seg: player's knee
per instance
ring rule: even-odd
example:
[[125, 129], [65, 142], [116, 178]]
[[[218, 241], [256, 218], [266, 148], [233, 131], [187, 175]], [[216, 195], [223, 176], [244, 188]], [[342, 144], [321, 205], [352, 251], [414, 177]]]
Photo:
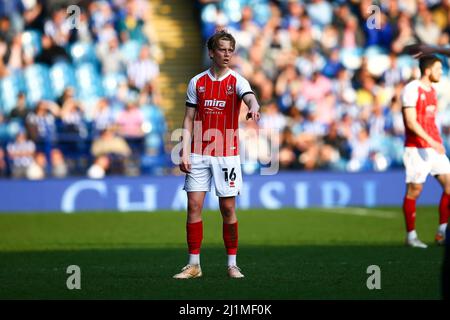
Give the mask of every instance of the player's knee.
[[235, 210], [234, 206], [228, 205], [225, 205], [221, 206], [221, 212], [223, 217], [228, 219], [233, 218], [235, 214]]
[[202, 203], [199, 201], [195, 200], [192, 200], [188, 201], [188, 214], [192, 215], [196, 215], [201, 214], [202, 207]]
[[448, 195], [450, 195], [450, 184], [446, 184], [444, 187], [444, 192]]
[[416, 198], [419, 197], [422, 191], [423, 187], [422, 185], [411, 185], [408, 189], [408, 197], [412, 198]]

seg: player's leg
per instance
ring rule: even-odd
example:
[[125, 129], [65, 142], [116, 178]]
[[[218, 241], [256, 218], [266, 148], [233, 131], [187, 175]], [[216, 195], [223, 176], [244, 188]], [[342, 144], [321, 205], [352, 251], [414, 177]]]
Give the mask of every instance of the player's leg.
[[202, 191], [197, 191], [195, 192], [188, 192], [187, 195], [188, 199], [187, 218], [186, 227], [187, 241], [189, 253], [189, 264], [194, 265], [200, 265], [200, 254], [201, 244], [203, 237], [202, 210], [206, 192]]
[[424, 182], [431, 169], [431, 165], [429, 162], [426, 149], [411, 148], [407, 147], [403, 158], [406, 172], [406, 193], [403, 202], [403, 207], [402, 207], [405, 219], [407, 235], [406, 238], [406, 244], [412, 247], [426, 248], [428, 246], [420, 241], [417, 234], [415, 226], [416, 214], [416, 202], [422, 191]]
[[237, 266], [236, 258], [237, 254], [238, 246], [238, 222], [236, 214], [235, 205], [235, 197], [219, 197], [219, 204], [223, 220], [223, 239], [227, 254], [227, 262], [228, 270], [230, 277], [235, 278], [240, 278], [244, 277]]
[[186, 231], [189, 256], [188, 264], [183, 268], [181, 272], [175, 275], [174, 278], [180, 279], [195, 278], [200, 277], [202, 273], [200, 266], [200, 252], [203, 235], [202, 210], [206, 192], [210, 191], [211, 179], [212, 175], [209, 165], [209, 161], [207, 158], [193, 154], [191, 157], [191, 161], [192, 165], [190, 173], [186, 175], [185, 185], [184, 188], [187, 193], [187, 212]]
[[416, 214], [416, 202], [422, 192], [423, 186], [422, 184], [408, 183], [406, 193], [403, 204], [403, 211], [405, 219], [407, 236], [407, 244], [414, 247], [419, 247], [426, 248], [426, 245], [420, 242], [418, 238], [415, 226]]
[[439, 155], [435, 167], [431, 174], [436, 174], [435, 176], [438, 181], [442, 187], [442, 194], [441, 199], [439, 205], [439, 226], [436, 235], [435, 239], [437, 243], [443, 245], [445, 242], [445, 232], [447, 228], [448, 219], [450, 215], [450, 164], [447, 157], [443, 155]]
[[236, 260], [238, 245], [238, 222], [236, 212], [236, 195], [238, 195], [242, 184], [242, 176], [239, 156], [233, 157], [217, 157], [212, 160], [212, 168], [217, 197], [219, 197], [219, 205], [223, 220], [223, 224], [222, 228], [223, 232], [223, 239], [227, 254], [228, 275], [233, 278], [241, 278], [245, 277], [237, 266]]
[[202, 191], [197, 191], [193, 192], [187, 192], [188, 203], [186, 227], [186, 234], [189, 256], [188, 264], [182, 269], [180, 273], [176, 274], [173, 278], [180, 279], [196, 278], [202, 275], [200, 264], [200, 252], [203, 235], [202, 210], [206, 192]]

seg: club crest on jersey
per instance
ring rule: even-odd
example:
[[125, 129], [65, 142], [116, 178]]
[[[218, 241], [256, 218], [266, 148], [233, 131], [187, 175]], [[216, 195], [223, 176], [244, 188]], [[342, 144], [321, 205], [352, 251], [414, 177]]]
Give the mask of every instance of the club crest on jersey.
[[205, 86], [200, 86], [198, 90], [199, 93], [204, 93], [205, 91]]
[[426, 113], [434, 113], [436, 109], [436, 106], [432, 105], [428, 105], [425, 110], [426, 110]]
[[234, 86], [232, 85], [227, 85], [226, 91], [227, 93], [227, 95], [232, 95], [234, 92]]
[[422, 93], [420, 97], [421, 100], [424, 101], [426, 100], [426, 97], [424, 93]]

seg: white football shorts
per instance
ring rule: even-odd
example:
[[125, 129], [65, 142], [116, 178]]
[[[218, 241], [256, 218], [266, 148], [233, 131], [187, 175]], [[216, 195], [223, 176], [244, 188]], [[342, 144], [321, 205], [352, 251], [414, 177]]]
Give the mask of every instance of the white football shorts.
[[217, 157], [205, 155], [200, 155], [192, 153], [190, 156], [191, 164], [191, 172], [187, 174], [185, 179], [184, 190], [188, 192], [199, 191], [204, 191], [209, 192], [211, 189], [211, 183], [213, 178], [217, 197], [229, 197], [236, 196], [239, 194], [242, 184], [242, 177], [240, 160], [240, 156]]
[[450, 174], [450, 162], [448, 158], [445, 154], [439, 154], [434, 148], [426, 148], [406, 147], [405, 152], [403, 156], [403, 160], [406, 171], [406, 183], [424, 184], [429, 173], [434, 176], [444, 174]]

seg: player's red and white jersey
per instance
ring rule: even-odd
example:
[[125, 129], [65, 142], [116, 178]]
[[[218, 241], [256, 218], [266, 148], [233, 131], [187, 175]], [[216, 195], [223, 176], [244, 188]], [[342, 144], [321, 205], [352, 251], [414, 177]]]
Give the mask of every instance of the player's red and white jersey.
[[235, 156], [239, 154], [239, 140], [238, 133], [240, 108], [243, 97], [247, 94], [253, 94], [249, 82], [233, 70], [230, 70], [219, 79], [215, 79], [209, 69], [191, 78], [187, 91], [186, 106], [196, 108], [194, 123], [192, 147], [191, 152], [196, 154], [200, 154], [212, 156]]
[[[402, 97], [402, 103], [404, 108], [408, 107], [412, 107], [416, 108], [417, 117], [417, 121], [426, 132], [436, 141], [442, 143], [441, 137], [435, 121], [437, 111], [437, 95], [434, 87], [427, 88], [423, 86], [419, 80], [414, 80], [407, 84], [403, 90]], [[430, 147], [428, 143], [406, 127], [406, 136], [405, 147], [427, 148]]]

